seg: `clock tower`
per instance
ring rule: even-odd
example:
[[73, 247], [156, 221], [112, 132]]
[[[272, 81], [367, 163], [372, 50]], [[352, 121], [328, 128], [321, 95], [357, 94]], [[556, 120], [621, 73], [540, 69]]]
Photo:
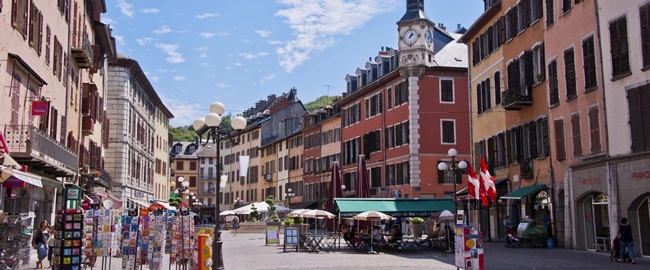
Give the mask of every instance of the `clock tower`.
[[399, 63], [400, 67], [433, 66], [434, 50], [434, 23], [429, 20], [424, 11], [424, 0], [407, 0], [407, 7], [404, 16], [397, 22], [398, 28], [398, 33]]

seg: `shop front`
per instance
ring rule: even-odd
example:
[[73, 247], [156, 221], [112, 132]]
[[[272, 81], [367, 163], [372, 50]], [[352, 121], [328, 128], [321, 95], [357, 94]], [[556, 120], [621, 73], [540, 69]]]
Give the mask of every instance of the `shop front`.
[[575, 249], [604, 251], [611, 249], [611, 243], [609, 203], [610, 201], [607, 183], [607, 168], [604, 166], [583, 166], [572, 169], [572, 190], [574, 201], [575, 214], [574, 245]]
[[549, 191], [549, 187], [545, 184], [536, 184], [533, 185], [522, 187], [507, 194], [500, 197], [503, 200], [508, 200], [508, 204], [510, 205], [510, 221], [513, 226], [517, 226], [520, 222], [526, 221], [527, 222], [534, 221], [538, 224], [542, 224], [546, 225], [545, 237], [552, 235], [551, 222], [551, 203]]

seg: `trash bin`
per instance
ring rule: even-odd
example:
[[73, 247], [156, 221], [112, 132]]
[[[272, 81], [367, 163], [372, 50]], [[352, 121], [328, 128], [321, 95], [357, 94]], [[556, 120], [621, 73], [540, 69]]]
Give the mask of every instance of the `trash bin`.
[[555, 242], [553, 238], [551, 237], [549, 237], [546, 242], [548, 243], [546, 244], [548, 249], [553, 249], [555, 245]]

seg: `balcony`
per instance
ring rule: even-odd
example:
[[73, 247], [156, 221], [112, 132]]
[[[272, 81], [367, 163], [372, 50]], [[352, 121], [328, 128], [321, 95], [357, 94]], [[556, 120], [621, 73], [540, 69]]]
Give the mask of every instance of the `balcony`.
[[37, 128], [29, 125], [8, 125], [4, 127], [7, 144], [13, 158], [17, 160], [19, 163], [27, 165], [30, 169], [42, 172], [47, 175], [57, 177], [71, 177], [77, 174], [78, 164], [78, 155], [64, 145]]
[[110, 174], [105, 170], [102, 168], [100, 169], [99, 170], [100, 174], [99, 175], [98, 180], [96, 183], [100, 185], [109, 189], [110, 191], [111, 183], [110, 184], [111, 179]]
[[[519, 110], [525, 107], [531, 106], [533, 101], [532, 96], [530, 89], [526, 86], [522, 86], [519, 88], [511, 89], [505, 90], [507, 91], [502, 92], [502, 101], [503, 107], [507, 110]], [[521, 88], [525, 89], [529, 89], [527, 90], [521, 91]]]
[[216, 191], [215, 188], [211, 188], [213, 189], [199, 189], [198, 193], [202, 196], [207, 195], [215, 195]]
[[206, 181], [210, 180], [214, 181], [216, 180], [216, 176], [213, 174], [203, 174], [199, 175], [199, 180], [203, 180]]
[[92, 135], [94, 131], [94, 127], [95, 121], [91, 116], [87, 115], [82, 117], [82, 131], [84, 136]]
[[71, 47], [71, 57], [77, 64], [81, 68], [90, 68], [92, 65], [93, 56], [93, 52], [91, 44], [86, 32], [72, 32]]

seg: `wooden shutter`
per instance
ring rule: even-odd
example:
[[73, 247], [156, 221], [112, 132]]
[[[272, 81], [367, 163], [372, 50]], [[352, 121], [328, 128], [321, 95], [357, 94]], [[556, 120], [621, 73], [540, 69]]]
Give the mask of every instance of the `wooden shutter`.
[[643, 63], [643, 67], [649, 67], [650, 65], [650, 8], [650, 4], [646, 4], [640, 8], [640, 19], [641, 39], [642, 55]]
[[477, 106], [477, 114], [481, 114], [483, 111], [482, 101], [481, 84], [479, 83], [476, 88], [477, 98], [476, 102]]
[[564, 123], [562, 119], [557, 119], [559, 120], [554, 120], [555, 140], [556, 159], [559, 161], [565, 160], [566, 158], [565, 142], [564, 129]]
[[547, 27], [551, 26], [554, 22], [554, 0], [545, 0], [546, 2], [546, 25]]
[[495, 149], [496, 149], [495, 145], [496, 145], [494, 136], [491, 137], [487, 139], [487, 152], [486, 159], [487, 165], [495, 164], [494, 163], [494, 161], [496, 157], [496, 153]]
[[598, 107], [594, 106], [595, 107], [589, 108], [588, 113], [590, 133], [591, 145], [590, 150], [592, 154], [601, 152], [600, 134], [600, 130], [599, 125], [600, 125], [599, 118], [599, 111]]
[[542, 140], [542, 147], [544, 156], [548, 156], [549, 154], [550, 149], [549, 142], [549, 133], [548, 118], [544, 117], [541, 122]]
[[573, 98], [577, 95], [576, 90], [575, 66], [574, 49], [569, 49], [564, 51], [565, 75], [566, 87], [566, 91], [567, 99]]
[[[34, 46], [34, 35], [35, 15], [35, 6], [33, 2], [29, 4], [29, 14], [28, 18], [29, 22], [28, 27], [28, 43], [30, 46]], [[25, 1], [28, 2], [30, 1]]]
[[486, 103], [486, 108], [491, 108], [491, 87], [490, 78], [487, 78], [485, 82], [485, 88], [484, 88]]
[[559, 104], [559, 91], [558, 86], [557, 67], [557, 63], [554, 59], [548, 66], [549, 78], [549, 98], [550, 104], [551, 106]]
[[594, 40], [593, 36], [591, 36], [584, 40], [582, 44], [584, 64], [584, 70], [585, 90], [596, 86], [597, 82], [596, 74], [596, 70]]
[[532, 88], [535, 83], [534, 75], [533, 56], [533, 52], [531, 51], [526, 51], [524, 57], [525, 61], [524, 65], [525, 75], [526, 95], [528, 96], [532, 96]]
[[632, 151], [635, 153], [647, 151], [650, 149], [650, 127], [647, 123], [650, 118], [650, 99], [650, 84], [646, 84], [646, 85], [628, 90], [628, 96], [629, 112], [630, 118], [629, 122], [632, 140]]
[[573, 153], [573, 157], [579, 157], [583, 155], [582, 144], [582, 140], [580, 126], [580, 115], [576, 113], [576, 114], [571, 115], [571, 120], [572, 137]]
[[504, 44], [506, 40], [506, 16], [501, 16], [498, 21], [499, 29], [499, 44]]
[[535, 121], [531, 121], [528, 126], [529, 142], [530, 154], [532, 158], [536, 158], [538, 156], [537, 139], [537, 124]]

